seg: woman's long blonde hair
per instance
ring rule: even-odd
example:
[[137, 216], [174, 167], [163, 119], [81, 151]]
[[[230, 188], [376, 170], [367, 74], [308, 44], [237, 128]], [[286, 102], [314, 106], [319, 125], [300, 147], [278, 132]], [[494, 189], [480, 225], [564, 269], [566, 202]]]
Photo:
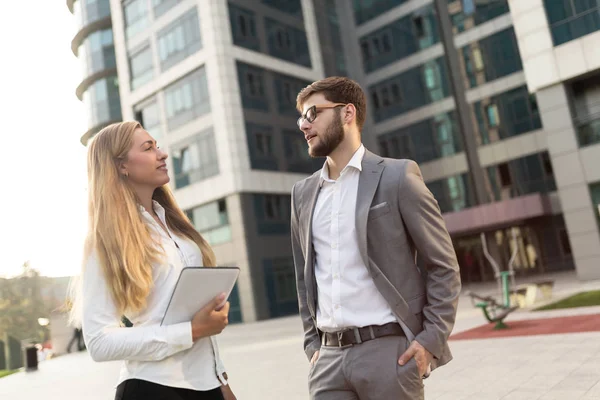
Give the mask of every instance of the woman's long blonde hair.
[[[164, 257], [161, 245], [153, 239], [149, 228], [142, 217], [137, 196], [125, 177], [119, 171], [119, 164], [127, 159], [127, 155], [133, 144], [134, 131], [142, 128], [139, 123], [127, 121], [110, 125], [102, 130], [90, 141], [88, 152], [88, 230], [84, 251], [84, 261], [95, 251], [107, 282], [107, 288], [110, 292], [120, 315], [129, 312], [139, 311], [145, 308], [148, 295], [153, 286], [152, 265]], [[153, 197], [165, 210], [167, 226], [177, 235], [188, 238], [196, 243], [201, 250], [204, 266], [212, 266], [216, 265], [214, 252], [206, 241], [195, 229], [183, 211], [179, 208], [167, 184], [155, 190]], [[74, 305], [71, 312], [71, 321], [77, 325], [81, 318], [81, 308]], [[75, 298], [80, 298], [83, 293], [75, 293]]]

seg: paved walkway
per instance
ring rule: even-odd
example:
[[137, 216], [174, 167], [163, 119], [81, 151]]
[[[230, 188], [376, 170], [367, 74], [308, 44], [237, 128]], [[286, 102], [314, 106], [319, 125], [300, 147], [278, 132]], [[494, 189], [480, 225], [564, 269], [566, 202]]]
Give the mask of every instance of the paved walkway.
[[[462, 340], [449, 342], [455, 357], [451, 363], [437, 370], [425, 381], [426, 399], [431, 400], [560, 400], [600, 400], [600, 332], [594, 332], [477, 340]], [[308, 398], [306, 384], [308, 364], [302, 351], [302, 332], [298, 316], [257, 323], [229, 326], [220, 338], [222, 356], [231, 379], [231, 384], [239, 400], [279, 399], [292, 400], [304, 400]], [[19, 373], [0, 379], [0, 400], [58, 399], [63, 400], [95, 400], [114, 398], [114, 386], [120, 363], [94, 363], [85, 352], [60, 357], [41, 363], [38, 371], [30, 373]], [[481, 325], [484, 321], [479, 310], [473, 309], [468, 298], [461, 298], [455, 333]], [[599, 314], [600, 306], [590, 308], [530, 313], [518, 312], [511, 315], [509, 320], [540, 318], [578, 314]], [[582, 285], [570, 284], [567, 278], [557, 284], [557, 293], [568, 294], [579, 290]], [[586, 290], [600, 287], [600, 282], [584, 284]]]

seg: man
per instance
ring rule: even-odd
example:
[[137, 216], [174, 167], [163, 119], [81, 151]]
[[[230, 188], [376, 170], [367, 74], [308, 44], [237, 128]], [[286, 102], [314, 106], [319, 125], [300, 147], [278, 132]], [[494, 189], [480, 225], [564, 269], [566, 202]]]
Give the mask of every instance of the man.
[[[309, 387], [311, 398], [318, 400], [341, 400], [424, 399], [422, 379], [433, 369], [446, 363], [452, 359], [447, 341], [454, 324], [461, 285], [455, 253], [436, 201], [424, 183], [418, 165], [413, 161], [382, 158], [366, 150], [361, 143], [361, 132], [366, 116], [366, 101], [364, 92], [356, 82], [342, 77], [332, 77], [310, 84], [299, 93], [296, 106], [301, 113], [298, 124], [306, 139], [311, 157], [328, 157], [323, 168], [308, 178], [295, 184], [292, 193], [291, 233], [300, 311], [305, 333], [304, 348], [310, 362]], [[416, 266], [417, 251], [423, 262], [423, 271]]]

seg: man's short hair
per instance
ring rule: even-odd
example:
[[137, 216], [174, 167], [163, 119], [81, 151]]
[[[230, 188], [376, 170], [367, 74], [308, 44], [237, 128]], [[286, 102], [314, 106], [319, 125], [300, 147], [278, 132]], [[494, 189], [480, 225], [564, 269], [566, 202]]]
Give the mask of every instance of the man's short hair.
[[335, 103], [342, 103], [346, 104], [351, 103], [356, 107], [356, 124], [361, 131], [366, 119], [366, 97], [364, 91], [358, 83], [346, 77], [333, 76], [312, 83], [300, 91], [297, 97], [297, 102], [296, 106], [298, 111], [302, 112], [304, 104], [309, 97], [315, 94], [322, 93], [326, 100]]

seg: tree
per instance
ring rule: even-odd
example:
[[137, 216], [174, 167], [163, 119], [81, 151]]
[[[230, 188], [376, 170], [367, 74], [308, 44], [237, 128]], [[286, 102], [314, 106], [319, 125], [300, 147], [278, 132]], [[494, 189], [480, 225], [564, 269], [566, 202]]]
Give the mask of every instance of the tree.
[[38, 318], [48, 316], [50, 312], [50, 306], [43, 301], [41, 292], [46, 282], [44, 278], [40, 277], [39, 272], [30, 266], [29, 262], [25, 262], [22, 267], [22, 271], [20, 275], [11, 279], [0, 279], [0, 334], [6, 333], [20, 340], [24, 340], [28, 339], [36, 341], [43, 341], [48, 333], [47, 327], [43, 327], [38, 324]]

